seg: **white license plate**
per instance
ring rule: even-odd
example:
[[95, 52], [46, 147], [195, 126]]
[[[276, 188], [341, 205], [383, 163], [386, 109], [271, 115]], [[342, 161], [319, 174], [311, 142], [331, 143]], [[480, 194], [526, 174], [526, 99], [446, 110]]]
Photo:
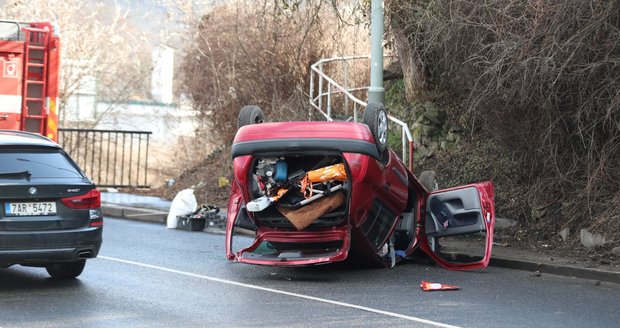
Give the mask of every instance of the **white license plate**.
[[18, 202], [10, 203], [6, 202], [5, 205], [5, 210], [6, 216], [33, 216], [48, 215], [52, 215], [56, 214], [56, 202]]

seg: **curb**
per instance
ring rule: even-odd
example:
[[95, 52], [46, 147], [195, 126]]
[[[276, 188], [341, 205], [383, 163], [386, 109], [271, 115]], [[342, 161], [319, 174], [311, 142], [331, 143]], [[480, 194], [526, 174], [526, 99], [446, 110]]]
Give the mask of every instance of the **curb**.
[[110, 216], [145, 222], [157, 223], [161, 224], [165, 224], [168, 214], [168, 212], [152, 209], [129, 207], [112, 204], [102, 204], [101, 209], [104, 216]]
[[587, 279], [616, 283], [620, 284], [620, 272], [614, 272], [591, 268], [583, 268], [571, 266], [544, 263], [540, 262], [505, 258], [498, 258], [492, 257], [489, 264], [491, 266], [518, 270], [551, 274], [569, 277], [573, 277]]

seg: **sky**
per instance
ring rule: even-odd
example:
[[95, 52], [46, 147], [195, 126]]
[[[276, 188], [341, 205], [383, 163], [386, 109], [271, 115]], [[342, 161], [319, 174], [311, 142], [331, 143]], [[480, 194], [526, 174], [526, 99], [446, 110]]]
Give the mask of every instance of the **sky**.
[[151, 31], [153, 36], [153, 40], [158, 40], [167, 39], [166, 44], [175, 48], [183, 42], [175, 43], [175, 36], [181, 34], [185, 35], [187, 27], [183, 25], [183, 22], [187, 22], [189, 13], [183, 11], [188, 9], [192, 11], [196, 19], [206, 13], [212, 8], [217, 5], [226, 2], [226, 0], [87, 0], [96, 3], [106, 3], [112, 6], [119, 6], [123, 12], [127, 11], [129, 20], [131, 24], [147, 31]]

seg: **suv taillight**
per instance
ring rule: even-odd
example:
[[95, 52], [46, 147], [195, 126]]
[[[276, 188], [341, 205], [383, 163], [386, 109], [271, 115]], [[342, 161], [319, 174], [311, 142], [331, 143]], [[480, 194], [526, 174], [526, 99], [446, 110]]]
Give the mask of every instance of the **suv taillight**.
[[99, 209], [101, 205], [100, 192], [96, 189], [94, 189], [89, 192], [83, 195], [71, 197], [63, 198], [61, 200], [66, 206], [72, 209]]

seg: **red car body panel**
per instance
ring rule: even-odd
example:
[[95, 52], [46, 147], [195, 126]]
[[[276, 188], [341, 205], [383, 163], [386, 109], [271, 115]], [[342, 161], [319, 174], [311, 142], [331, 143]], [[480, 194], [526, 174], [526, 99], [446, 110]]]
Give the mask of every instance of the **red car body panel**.
[[[348, 122], [282, 122], [245, 125], [240, 128], [234, 140], [232, 150], [234, 173], [227, 215], [226, 240], [226, 254], [228, 259], [250, 264], [285, 266], [299, 266], [343, 261], [352, 253], [379, 262], [384, 261], [377, 250], [388, 242], [406, 211], [415, 217], [414, 235], [404, 250], [407, 256], [414, 252], [419, 246], [441, 265], [449, 269], [469, 269], [487, 266], [490, 258], [494, 220], [493, 187], [491, 182], [449, 189], [444, 191], [457, 191], [462, 188], [475, 186], [479, 193], [487, 234], [487, 249], [483, 260], [472, 264], [451, 264], [435, 254], [429, 246], [425, 231], [424, 221], [427, 199], [438, 192], [430, 193], [426, 190], [393, 151], [389, 150], [380, 156], [369, 128], [364, 124]], [[341, 158], [348, 172], [346, 218], [336, 225], [300, 230], [265, 225], [257, 221], [256, 214], [248, 211], [243, 207], [253, 199], [251, 190], [252, 172], [258, 159], [264, 157], [322, 153]], [[296, 244], [339, 242], [337, 251], [311, 257], [281, 258], [251, 256], [263, 242]], [[255, 240], [250, 246], [238, 251], [233, 250], [233, 236], [236, 222], [243, 213], [257, 226]]]

